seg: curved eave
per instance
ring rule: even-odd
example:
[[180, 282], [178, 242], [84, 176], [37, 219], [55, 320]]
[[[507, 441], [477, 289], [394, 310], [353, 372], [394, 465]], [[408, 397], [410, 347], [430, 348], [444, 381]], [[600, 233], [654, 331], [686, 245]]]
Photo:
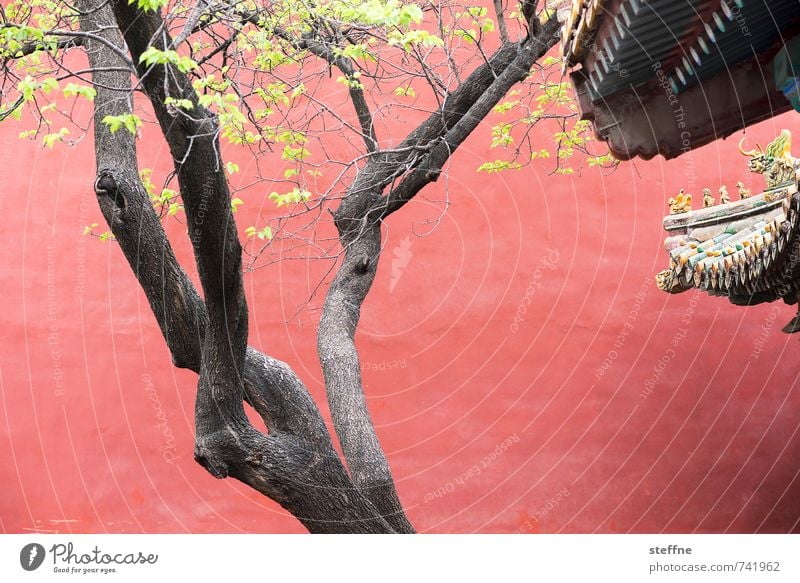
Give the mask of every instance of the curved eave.
[[800, 286], [800, 266], [794, 258], [800, 256], [800, 232], [797, 227], [800, 214], [800, 195], [796, 184], [761, 193], [745, 200], [665, 217], [664, 224], [669, 236], [665, 241], [665, 247], [669, 254], [669, 266], [662, 276], [665, 280], [664, 292], [679, 293], [695, 288], [713, 295], [726, 296], [735, 304], [752, 304], [781, 299], [795, 304]]

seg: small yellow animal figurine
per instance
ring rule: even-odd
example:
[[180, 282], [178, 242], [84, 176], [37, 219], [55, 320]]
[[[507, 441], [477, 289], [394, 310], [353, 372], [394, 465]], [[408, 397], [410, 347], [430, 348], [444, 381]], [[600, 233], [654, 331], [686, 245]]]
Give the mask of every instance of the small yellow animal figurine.
[[745, 138], [739, 143], [740, 150], [744, 155], [749, 157], [748, 164], [748, 169], [752, 172], [764, 175], [768, 190], [796, 182], [796, 167], [799, 161], [791, 155], [791, 140], [792, 136], [789, 130], [784, 129], [779, 137], [774, 140], [764, 150], [757, 142], [755, 150], [745, 151], [743, 145]]
[[668, 199], [671, 214], [678, 214], [690, 212], [691, 210], [692, 195], [685, 193], [684, 189], [681, 189], [677, 197]]
[[722, 185], [719, 189], [720, 199], [720, 203], [722, 204], [726, 204], [730, 202], [730, 196], [725, 185]]
[[745, 199], [750, 197], [751, 195], [751, 191], [745, 187], [744, 183], [742, 181], [738, 181], [736, 185], [741, 199]]
[[715, 200], [711, 192], [711, 188], [703, 188], [703, 208], [711, 207], [715, 205]]

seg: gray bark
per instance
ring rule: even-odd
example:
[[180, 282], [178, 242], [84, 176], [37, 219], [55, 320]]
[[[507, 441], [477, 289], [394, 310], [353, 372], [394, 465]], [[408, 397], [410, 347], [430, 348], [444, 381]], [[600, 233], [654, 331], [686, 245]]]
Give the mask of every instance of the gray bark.
[[[374, 507], [355, 489], [331, 443], [325, 424], [304, 385], [287, 365], [246, 345], [246, 307], [241, 289], [241, 271], [234, 258], [237, 253], [227, 188], [196, 191], [193, 181], [180, 183], [185, 202], [192, 200], [193, 235], [198, 264], [203, 266], [204, 303], [177, 261], [137, 172], [135, 137], [123, 130], [113, 134], [99, 121], [105, 116], [131, 113], [131, 85], [129, 73], [107, 70], [115, 65], [116, 55], [90, 40], [85, 43], [97, 90], [95, 102], [95, 148], [98, 172], [95, 188], [100, 208], [147, 297], [177, 365], [198, 372], [196, 459], [215, 477], [233, 476], [280, 503], [312, 532], [392, 532], [386, 521], [379, 517]], [[95, 31], [122, 47], [113, 12], [106, 7], [94, 11], [96, 0], [83, 0], [81, 26], [85, 31]], [[249, 401], [267, 424], [269, 435], [264, 435], [252, 428], [244, 413], [242, 399]], [[205, 204], [212, 208], [206, 221], [198, 220], [200, 202], [185, 193], [206, 194]], [[186, 145], [190, 141], [171, 121], [165, 135], [178, 136]], [[195, 158], [200, 149], [186, 158], [202, 165], [208, 158]], [[209, 133], [207, 146], [214, 150], [216, 137]], [[184, 175], [204, 168], [182, 166]], [[213, 159], [205, 168], [214, 171], [217, 165]], [[205, 118], [199, 124], [214, 123]]]
[[[164, 50], [174, 45], [158, 12], [143, 12], [126, 0], [80, 0], [82, 44], [88, 55], [96, 88], [94, 129], [97, 175], [95, 190], [102, 213], [146, 295], [176, 365], [198, 373], [195, 458], [214, 478], [234, 477], [276, 501], [313, 532], [414, 532], [399, 500], [389, 467], [367, 408], [354, 339], [362, 305], [374, 281], [381, 248], [381, 222], [437, 177], [446, 161], [498, 101], [556, 41], [556, 26], [549, 24], [518, 43], [506, 43], [444, 100], [443, 105], [404, 140], [399, 150], [381, 151], [362, 92], [352, 96], [370, 156], [334, 215], [345, 255], [326, 296], [318, 334], [318, 351], [335, 429], [342, 447], [347, 470], [336, 452], [316, 404], [297, 375], [285, 364], [248, 346], [248, 310], [242, 285], [241, 248], [230, 206], [230, 194], [221, 159], [216, 116], [201, 107], [187, 76], [172, 67], [139, 65], [139, 56], [151, 45]], [[112, 134], [101, 121], [104, 116], [132, 113], [131, 77], [127, 70], [131, 61], [155, 113], [173, 159], [202, 287], [202, 299], [178, 262], [138, 174], [135, 137], [123, 129]], [[181, 115], [163, 105], [167, 97], [192, 100], [191, 115]], [[244, 402], [249, 403], [263, 419], [269, 433], [256, 431], [245, 415]], [[301, 39], [306, 47], [325, 59], [327, 53], [311, 39]], [[349, 62], [334, 62], [345, 71]]]
[[[518, 43], [501, 47], [492, 59], [474, 72], [445, 102], [441, 111], [434, 114], [404, 141], [400, 148], [411, 148], [410, 153], [377, 153], [360, 173], [334, 216], [345, 253], [343, 261], [328, 291], [318, 332], [318, 349], [335, 429], [354, 483], [398, 532], [412, 532], [413, 528], [403, 512], [390, 471], [367, 408], [354, 337], [360, 317], [360, 309], [374, 281], [381, 250], [381, 221], [412, 198], [427, 184], [437, 179], [446, 161], [514, 84], [525, 77], [533, 64], [553, 46], [557, 39], [557, 23], [551, 22], [535, 36]], [[394, 189], [383, 195], [388, 180], [417, 165]]]

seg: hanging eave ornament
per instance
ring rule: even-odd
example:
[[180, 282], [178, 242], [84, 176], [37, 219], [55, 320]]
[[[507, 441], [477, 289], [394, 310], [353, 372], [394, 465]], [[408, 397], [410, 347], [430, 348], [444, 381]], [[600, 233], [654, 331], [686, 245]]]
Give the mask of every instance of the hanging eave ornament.
[[[709, 188], [704, 193], [704, 208], [692, 210], [691, 195], [681, 190], [677, 198], [669, 200], [670, 212], [664, 219], [664, 227], [669, 236], [665, 239], [665, 248], [670, 257], [669, 267], [656, 276], [657, 287], [669, 293], [680, 293], [695, 287], [712, 295], [726, 296], [733, 304], [746, 305], [782, 300], [788, 304], [797, 304], [800, 290], [800, 238], [797, 227], [800, 214], [800, 195], [798, 191], [798, 160], [791, 155], [791, 132], [785, 130], [764, 149], [757, 145], [755, 149], [745, 151], [740, 143], [740, 151], [748, 157], [748, 167], [751, 172], [765, 176], [766, 188], [754, 196], [741, 180], [735, 187], [740, 199], [731, 203], [726, 185], [719, 187], [720, 203], [715, 204]], [[800, 316], [797, 316], [783, 330], [790, 333], [800, 331]]]

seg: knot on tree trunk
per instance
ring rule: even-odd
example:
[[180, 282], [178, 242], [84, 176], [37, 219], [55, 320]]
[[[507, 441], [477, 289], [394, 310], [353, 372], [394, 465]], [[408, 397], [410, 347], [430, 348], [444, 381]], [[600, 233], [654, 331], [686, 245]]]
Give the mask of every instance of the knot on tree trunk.
[[126, 209], [126, 200], [113, 175], [108, 171], [100, 171], [96, 179], [94, 186], [94, 190], [103, 210], [105, 204], [112, 204], [111, 210], [114, 212], [115, 217]]
[[341, 242], [345, 243], [354, 240], [358, 235], [361, 230], [363, 219], [359, 217], [357, 218], [347, 215], [341, 212], [341, 208], [333, 212], [334, 222], [337, 229], [339, 236]]
[[333, 213], [334, 223], [339, 233], [341, 242], [345, 244], [357, 238], [365, 230], [372, 226], [370, 212], [374, 204], [381, 197], [382, 189], [373, 187], [363, 188], [358, 187], [347, 194], [340, 205]]
[[203, 446], [198, 444], [195, 448], [194, 453], [194, 457], [195, 461], [205, 468], [213, 477], [220, 479], [226, 478], [229, 474], [229, 467], [226, 461], [220, 456], [218, 451]]
[[355, 268], [358, 273], [368, 273], [370, 266], [370, 257], [365, 254], [361, 254], [356, 258], [355, 263]]
[[194, 455], [195, 461], [205, 468], [213, 477], [220, 479], [230, 476], [232, 467], [245, 458], [254, 458], [245, 460], [250, 463], [258, 459], [259, 464], [261, 456], [250, 452], [242, 452], [233, 433], [233, 427], [221, 430], [216, 430], [209, 434], [196, 436]]

